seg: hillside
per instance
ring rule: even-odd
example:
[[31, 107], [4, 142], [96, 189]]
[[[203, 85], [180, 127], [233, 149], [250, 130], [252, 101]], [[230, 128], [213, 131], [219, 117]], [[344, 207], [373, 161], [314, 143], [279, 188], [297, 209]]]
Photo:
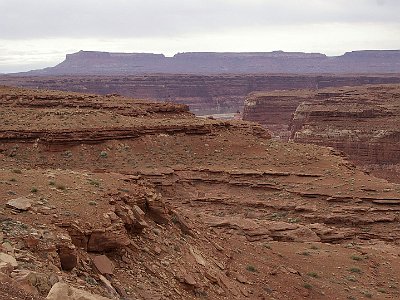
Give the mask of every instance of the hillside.
[[343, 299], [363, 297], [390, 299], [399, 297], [399, 234], [400, 186], [364, 173], [346, 161], [331, 148], [274, 141], [261, 126], [241, 121], [226, 122], [195, 118], [184, 105], [152, 103], [115, 96], [100, 96], [2, 87], [0, 91], [0, 184], [2, 243], [0, 258], [0, 295], [5, 299], [28, 299], [44, 297], [49, 293], [48, 299], [75, 299], [65, 294], [84, 294], [90, 291], [101, 297], [120, 299], [274, 299]]

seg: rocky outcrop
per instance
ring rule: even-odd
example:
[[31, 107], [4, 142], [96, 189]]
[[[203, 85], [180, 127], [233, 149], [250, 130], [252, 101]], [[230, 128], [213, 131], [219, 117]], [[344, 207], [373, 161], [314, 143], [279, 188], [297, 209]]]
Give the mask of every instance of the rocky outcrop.
[[[360, 85], [369, 84], [400, 83], [400, 76], [396, 75], [276, 75], [255, 74], [251, 75], [240, 74], [222, 75], [173, 75], [169, 74], [157, 75], [117, 76], [0, 76], [0, 84], [11, 85], [37, 89], [46, 89], [100, 94], [109, 96], [109, 101], [105, 105], [107, 109], [112, 109], [115, 98], [114, 94], [143, 99], [151, 99], [184, 104], [188, 106], [192, 112], [198, 115], [233, 113], [243, 110], [244, 100], [249, 93], [260, 91], [303, 89], [307, 88], [311, 89], [329, 87]], [[39, 96], [31, 101], [31, 106], [48, 105], [57, 106], [59, 102], [64, 102], [64, 105], [86, 107], [85, 102], [91, 103], [92, 99], [87, 96], [83, 99], [79, 100], [83, 96], [78, 94], [75, 98], [68, 95], [64, 101], [53, 99], [50, 104]], [[123, 110], [128, 114], [133, 115], [141, 114], [140, 106], [136, 103], [129, 106], [124, 106]], [[294, 104], [287, 101], [278, 101], [279, 109], [284, 110], [292, 110]], [[171, 109], [176, 110], [178, 106], [168, 106], [164, 104], [158, 104], [151, 107], [167, 110]], [[255, 110], [245, 113], [247, 119], [258, 121]], [[121, 111], [121, 106], [113, 109]], [[291, 118], [289, 113], [286, 118]], [[290, 106], [285, 108], [285, 104]], [[257, 108], [257, 112], [262, 110]]]
[[267, 127], [276, 138], [304, 143], [311, 143], [333, 147], [344, 152], [353, 162], [363, 165], [369, 170], [373, 170], [375, 174], [399, 182], [399, 169], [400, 153], [397, 146], [399, 142], [399, 113], [397, 101], [399, 93], [399, 85], [384, 85], [378, 86], [331, 88], [316, 90], [301, 90], [252, 93], [245, 102], [243, 119], [260, 123]]
[[277, 91], [253, 93], [246, 97], [244, 104], [243, 116], [243, 120], [255, 122], [263, 125], [268, 128], [275, 137], [284, 140], [288, 140], [290, 136], [289, 125], [293, 116], [293, 115], [300, 103], [309, 99], [316, 93], [313, 91], [303, 91], [294, 90], [290, 91]]
[[[185, 105], [168, 103], [155, 103], [114, 96], [110, 97], [104, 96], [80, 96], [72, 97], [62, 100], [62, 94], [51, 92], [44, 93], [40, 96], [32, 95], [28, 97], [22, 91], [19, 95], [7, 88], [2, 88], [3, 94], [0, 99], [0, 106], [8, 108], [9, 114], [2, 116], [5, 126], [0, 131], [0, 140], [7, 142], [17, 142], [21, 141], [40, 142], [54, 145], [59, 144], [80, 144], [85, 142], [96, 143], [112, 139], [116, 140], [133, 139], [149, 135], [177, 135], [181, 134], [194, 135], [202, 135], [237, 126], [233, 123], [217, 121], [205, 118], [194, 118]], [[269, 137], [267, 133], [258, 125], [247, 123], [242, 123], [241, 127], [261, 136]], [[17, 124], [11, 120], [19, 115], [24, 115], [24, 121]], [[38, 117], [35, 112], [35, 108], [42, 109], [42, 115]], [[68, 122], [73, 113], [73, 122]], [[28, 121], [30, 125], [29, 129], [25, 128]], [[46, 124], [41, 121], [46, 118]]]
[[369, 87], [348, 88], [337, 90], [329, 90], [317, 92], [304, 102], [299, 105], [294, 114], [291, 124], [291, 139], [297, 142], [331, 146], [346, 153], [352, 161], [366, 166], [373, 170], [376, 169], [387, 168], [388, 172], [386, 178], [390, 178], [391, 174], [396, 179], [396, 166], [400, 161], [400, 152], [398, 147], [400, 140], [400, 112], [398, 104], [398, 99], [400, 92], [399, 86], [371, 86]]
[[72, 287], [65, 283], [56, 283], [51, 289], [49, 293], [46, 298], [46, 299], [51, 300], [110, 300], [111, 298], [104, 297], [99, 295], [93, 294], [83, 290]]
[[[56, 103], [60, 103], [61, 93], [2, 88], [0, 131], [14, 130], [24, 133], [30, 129], [35, 132], [86, 131], [85, 139], [70, 144], [65, 137], [56, 140], [30, 139], [16, 135], [14, 140], [0, 139], [0, 263], [0, 292], [0, 298], [9, 299], [20, 288], [39, 298], [52, 297], [54, 290], [58, 290], [62, 299], [101, 297], [116, 299], [258, 299], [345, 298], [359, 296], [362, 291], [400, 281], [398, 261], [400, 234], [398, 230], [400, 203], [400, 186], [366, 174], [344, 159], [337, 150], [309, 144], [285, 143], [273, 140], [262, 126], [242, 121], [221, 121], [198, 118], [186, 111], [152, 112], [153, 103], [137, 103], [142, 107], [140, 115], [128, 115], [125, 109], [114, 109], [130, 102], [135, 109], [134, 100], [114, 97], [110, 109], [106, 105], [108, 97], [94, 97], [86, 108], [73, 107], [66, 104], [34, 106], [6, 98], [12, 94], [22, 98], [31, 92], [50, 103], [53, 94]], [[120, 138], [111, 134], [100, 141], [95, 133], [100, 127], [112, 131], [114, 124], [116, 128], [158, 127], [157, 132], [143, 131], [140, 136]], [[198, 132], [183, 131], [170, 133], [171, 126], [184, 127], [193, 124], [210, 126], [210, 131]], [[22, 210], [6, 204], [11, 200], [22, 197], [31, 200], [30, 210]], [[398, 298], [398, 289], [386, 288], [385, 295], [394, 299]], [[357, 284], [355, 289], [337, 287], [355, 280]], [[77, 95], [62, 93], [73, 101]], [[100, 107], [92, 106], [92, 102], [102, 103]]]
[[363, 88], [348, 88], [337, 91], [316, 92], [309, 100], [301, 103], [294, 114], [291, 126], [291, 139], [298, 142], [313, 143], [331, 146], [348, 154], [354, 161], [365, 164], [396, 164], [400, 162], [400, 153], [398, 146], [400, 139], [400, 112], [398, 104], [399, 86], [371, 86]]

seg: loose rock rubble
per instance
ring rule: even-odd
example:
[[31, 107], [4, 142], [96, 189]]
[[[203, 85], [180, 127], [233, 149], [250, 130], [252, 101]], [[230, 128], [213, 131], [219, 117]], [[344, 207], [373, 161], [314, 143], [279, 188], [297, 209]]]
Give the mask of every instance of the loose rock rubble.
[[[3, 88], [1, 100], [12, 94], [14, 98], [1, 102], [0, 112], [7, 122], [0, 124], [0, 299], [240, 299], [334, 299], [359, 298], [367, 294], [379, 299], [399, 298], [400, 264], [399, 233], [400, 189], [398, 185], [373, 177], [352, 165], [330, 148], [275, 141], [260, 126], [238, 121], [227, 122], [197, 119], [180, 106], [167, 112], [162, 105], [138, 103], [142, 110], [139, 115], [127, 116], [127, 110], [136, 110], [133, 100], [125, 100], [133, 107], [124, 107], [124, 98], [116, 99], [111, 108], [106, 97], [49, 92], [42, 92]], [[105, 127], [110, 134], [113, 130], [111, 120], [135, 135], [123, 137], [97, 134]], [[81, 116], [86, 114], [105, 117], [98, 128]], [[15, 199], [29, 199], [30, 209], [17, 209]], [[44, 104], [36, 107], [28, 105], [30, 92]], [[72, 105], [78, 96], [88, 102], [85, 109]], [[65, 120], [68, 134], [60, 133]], [[26, 128], [33, 131], [38, 139], [32, 139]], [[51, 106], [53, 96], [57, 102], [57, 109]], [[12, 120], [15, 130], [10, 133], [10, 126]]]

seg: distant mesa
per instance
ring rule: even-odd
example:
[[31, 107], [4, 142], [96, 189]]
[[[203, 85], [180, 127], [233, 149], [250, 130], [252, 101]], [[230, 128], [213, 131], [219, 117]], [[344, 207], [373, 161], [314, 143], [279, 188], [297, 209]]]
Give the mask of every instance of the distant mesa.
[[347, 52], [343, 55], [330, 57], [320, 53], [286, 52], [282, 51], [264, 52], [193, 52], [179, 53], [171, 57], [167, 57], [162, 54], [144, 53], [117, 53], [90, 51], [80, 51], [76, 53], [66, 55], [66, 59], [54, 67], [23, 73], [30, 75], [131, 75], [160, 73], [175, 74], [299, 74], [316, 74], [333, 73], [337, 74], [392, 73], [400, 73], [400, 50], [366, 50]]

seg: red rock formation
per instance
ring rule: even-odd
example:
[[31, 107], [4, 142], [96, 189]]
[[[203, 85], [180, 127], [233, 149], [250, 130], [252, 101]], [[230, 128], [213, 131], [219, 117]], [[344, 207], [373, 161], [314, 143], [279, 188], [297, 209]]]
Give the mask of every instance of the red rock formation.
[[[304, 75], [174, 75], [167, 75], [125, 76], [115, 76], [111, 77], [103, 76], [34, 76], [30, 77], [20, 76], [0, 76], [0, 84], [19, 86], [37, 89], [47, 89], [91, 93], [106, 95], [118, 94], [124, 96], [145, 99], [152, 99], [188, 105], [191, 111], [198, 115], [233, 113], [243, 110], [244, 100], [249, 93], [257, 91], [287, 90], [291, 89], [318, 88], [336, 86], [390, 83], [400, 83], [400, 76], [396, 75], [322, 75], [316, 76]], [[65, 105], [73, 105], [76, 100], [68, 99]], [[79, 105], [84, 106], [84, 101], [79, 101]], [[283, 106], [283, 102], [279, 101], [278, 105]], [[45, 103], [42, 99], [37, 103]]]
[[245, 101], [243, 116], [243, 120], [245, 120], [259, 123], [267, 127], [273, 134], [276, 137], [283, 140], [288, 140], [290, 135], [289, 126], [294, 113], [301, 102], [306, 100], [316, 92], [302, 93], [294, 90], [292, 91], [277, 91], [266, 93], [262, 92], [249, 94]]
[[[314, 145], [273, 141], [262, 127], [253, 123], [240, 121], [225, 122], [198, 118], [174, 104], [167, 113], [160, 105], [118, 97], [108, 97], [80, 95], [88, 105], [81, 109], [67, 103], [77, 103], [76, 94], [0, 88], [0, 132], [14, 130], [25, 134], [14, 134], [14, 140], [0, 139], [0, 203], [1, 207], [0, 234], [0, 298], [12, 299], [16, 292], [10, 289], [26, 288], [30, 293], [65, 298], [66, 294], [83, 295], [75, 287], [111, 298], [156, 299], [160, 297], [175, 299], [197, 299], [202, 296], [217, 300], [249, 298], [300, 299], [305, 297], [330, 299], [355, 297], [371, 287], [389, 286], [400, 280], [398, 214], [400, 207], [400, 186], [366, 174], [349, 163], [331, 149]], [[6, 205], [9, 200], [25, 195], [33, 203], [27, 212]], [[120, 138], [111, 133], [121, 128], [140, 130], [140, 136]], [[30, 129], [40, 136], [53, 132], [61, 135], [55, 139], [29, 139], [24, 136]], [[170, 132], [170, 128], [187, 128], [204, 124], [210, 131], [188, 131]], [[399, 298], [399, 289], [387, 288], [382, 294], [394, 299]], [[47, 105], [31, 105], [29, 94]], [[341, 286], [357, 279], [357, 285], [353, 290]], [[104, 129], [110, 132], [104, 139], [98, 140], [98, 132]], [[61, 285], [57, 281], [67, 282], [61, 294], [53, 294]], [[77, 131], [81, 140], [68, 143]], [[97, 260], [98, 255], [104, 255], [101, 264]], [[67, 130], [71, 135], [63, 136], [62, 130]]]
[[400, 142], [400, 111], [397, 98], [400, 94], [400, 86], [370, 86], [368, 87], [347, 88], [339, 90], [329, 90], [318, 92], [306, 101], [301, 103], [294, 114], [291, 127], [291, 139], [298, 142], [315, 143], [334, 147], [348, 154], [354, 161], [364, 164], [398, 164], [400, 160], [400, 150], [398, 146]]
[[115, 53], [88, 51], [81, 51], [77, 53], [67, 55], [65, 61], [54, 67], [30, 72], [37, 75], [122, 75], [158, 73], [181, 74], [212, 74], [233, 73], [237, 74], [256, 73], [312, 74], [335, 73], [395, 73], [400, 71], [400, 50], [386, 50], [382, 51], [355, 51], [346, 53], [341, 56], [331, 57], [318, 53], [285, 52], [281, 51], [253, 53], [220, 53], [206, 52], [178, 53], [170, 59], [161, 54], [141, 53]]
[[[256, 93], [249, 96], [245, 103], [244, 114], [244, 119], [259, 122], [271, 130], [275, 135], [283, 139], [289, 138], [294, 141], [304, 143], [310, 143], [333, 147], [346, 153], [353, 162], [366, 166], [371, 170], [377, 170], [376, 174], [394, 180], [398, 181], [398, 166], [400, 162], [400, 153], [398, 145], [400, 141], [400, 113], [397, 101], [400, 89], [398, 85], [384, 85], [378, 86], [334, 88], [314, 90], [281, 91], [265, 93]], [[382, 168], [389, 170], [386, 175], [381, 172]]]

